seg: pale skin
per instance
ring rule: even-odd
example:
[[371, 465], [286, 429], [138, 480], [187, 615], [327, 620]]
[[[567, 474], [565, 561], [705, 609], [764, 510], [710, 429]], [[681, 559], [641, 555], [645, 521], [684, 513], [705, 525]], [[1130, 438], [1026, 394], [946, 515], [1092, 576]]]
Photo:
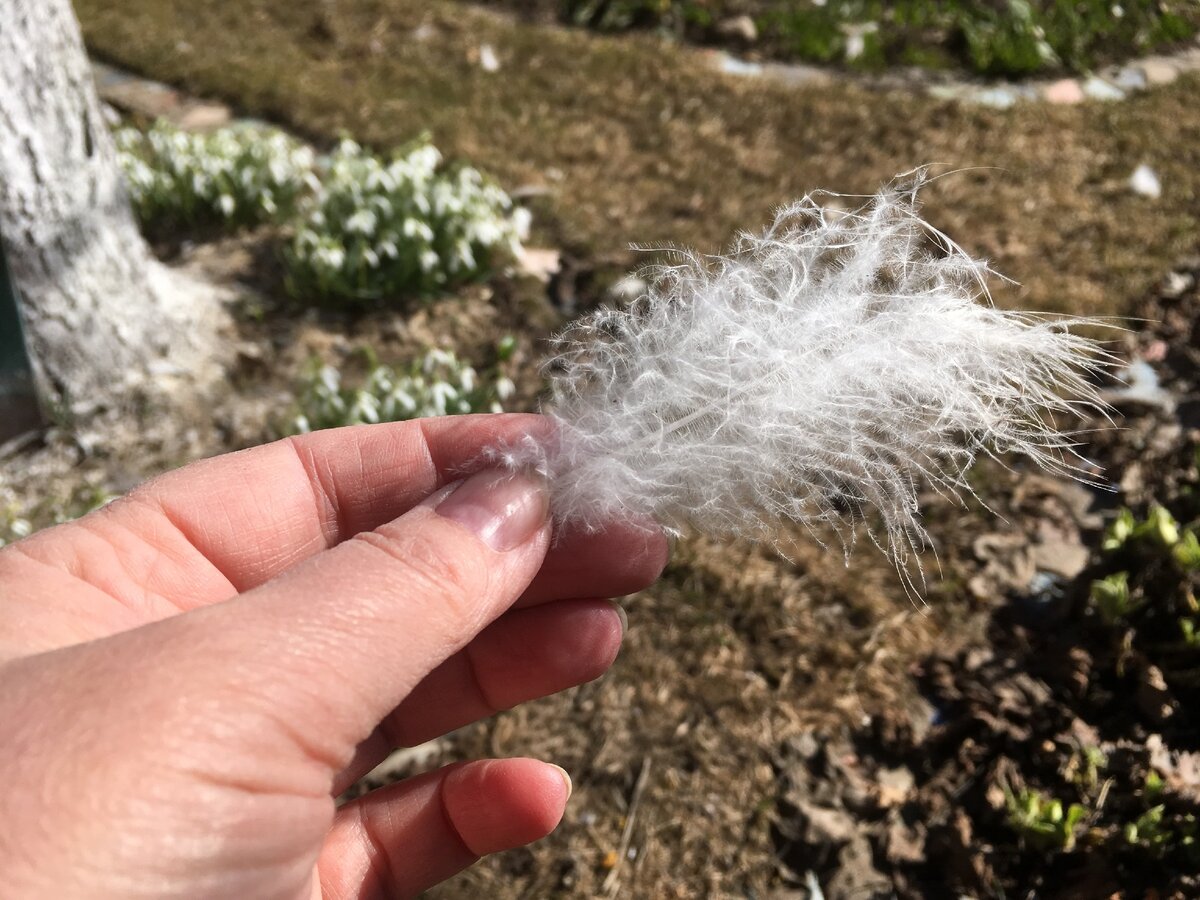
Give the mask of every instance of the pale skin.
[[397, 747], [418, 744], [502, 709], [597, 678], [613, 663], [624, 631], [619, 609], [605, 599], [645, 588], [666, 564], [666, 541], [643, 526], [615, 524], [602, 533], [552, 535], [543, 484], [533, 476], [462, 475], [487, 444], [548, 428], [535, 416], [473, 416], [327, 431], [197, 463], [152, 481], [108, 507], [0, 550], [0, 861], [0, 886], [12, 897], [372, 898], [413, 896], [489, 854], [537, 840], [558, 825], [570, 793], [570, 780], [554, 765], [526, 758], [459, 763], [383, 789], [336, 809], [335, 797]]

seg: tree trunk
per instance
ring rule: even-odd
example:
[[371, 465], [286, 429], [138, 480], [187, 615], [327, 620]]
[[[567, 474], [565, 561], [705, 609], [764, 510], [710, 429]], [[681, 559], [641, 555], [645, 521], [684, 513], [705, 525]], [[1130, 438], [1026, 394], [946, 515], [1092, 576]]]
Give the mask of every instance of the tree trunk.
[[180, 279], [153, 260], [137, 229], [70, 0], [0, 0], [0, 219], [0, 232], [8, 251], [9, 268], [20, 294], [22, 318], [38, 378], [52, 403], [80, 412], [119, 404], [132, 386], [167, 371], [188, 373], [210, 359], [222, 313], [212, 293]]

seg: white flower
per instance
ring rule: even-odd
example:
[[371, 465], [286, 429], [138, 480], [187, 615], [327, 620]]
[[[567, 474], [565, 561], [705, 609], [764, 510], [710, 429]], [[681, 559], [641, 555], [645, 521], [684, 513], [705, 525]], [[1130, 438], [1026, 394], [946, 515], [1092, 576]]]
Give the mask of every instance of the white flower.
[[457, 361], [453, 354], [440, 349], [431, 349], [425, 356], [422, 363], [422, 369], [426, 374], [430, 374], [439, 366], [448, 367], [452, 367], [456, 365]]
[[414, 413], [418, 409], [418, 404], [411, 394], [404, 390], [398, 389], [392, 395], [405, 411], [410, 414]]
[[457, 391], [451, 386], [443, 382], [435, 382], [430, 388], [430, 398], [432, 407], [435, 415], [446, 415], [449, 403], [458, 397]]
[[363, 208], [358, 210], [348, 218], [345, 224], [346, 231], [366, 235], [373, 234], [377, 225], [377, 216], [369, 209]]
[[326, 391], [332, 394], [336, 394], [340, 388], [340, 375], [339, 371], [331, 366], [326, 365], [321, 368], [318, 375], [319, 381]]
[[473, 250], [469, 244], [465, 242], [461, 242], [456, 246], [457, 256], [457, 260], [465, 269], [470, 270], [475, 269], [477, 265]]

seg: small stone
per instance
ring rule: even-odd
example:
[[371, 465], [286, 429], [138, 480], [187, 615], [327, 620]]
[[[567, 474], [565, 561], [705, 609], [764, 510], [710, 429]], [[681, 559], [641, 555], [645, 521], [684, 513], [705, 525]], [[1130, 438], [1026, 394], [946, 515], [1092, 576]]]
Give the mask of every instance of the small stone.
[[857, 823], [854, 817], [844, 810], [820, 805], [807, 801], [800, 801], [798, 805], [800, 813], [804, 820], [806, 828], [805, 835], [809, 843], [821, 845], [843, 845], [854, 837], [858, 831]]
[[1042, 95], [1045, 101], [1052, 104], [1076, 104], [1086, 99], [1082, 88], [1076, 79], [1064, 79], [1046, 86]]
[[102, 99], [123, 110], [140, 114], [152, 118], [168, 117], [179, 108], [181, 98], [179, 93], [166, 85], [156, 82], [140, 79], [132, 79], [127, 81], [97, 86]]
[[92, 61], [91, 66], [94, 80], [100, 90], [116, 85], [121, 85], [136, 80], [135, 77], [119, 69], [97, 61]]
[[945, 100], [957, 100], [961, 98], [968, 92], [969, 88], [967, 85], [957, 84], [935, 84], [928, 87], [928, 94], [936, 99]]
[[1103, 79], [1094, 76], [1087, 79], [1082, 88], [1086, 96], [1094, 100], [1107, 101], [1122, 100], [1125, 96], [1125, 92], [1113, 84]]
[[1087, 566], [1089, 559], [1089, 550], [1077, 542], [1073, 543], [1059, 539], [1044, 541], [1032, 547], [1031, 554], [1034, 565], [1041, 572], [1049, 573], [1069, 580], [1077, 576]]
[[[1180, 297], [1195, 285], [1195, 277], [1192, 273], [1185, 271], [1174, 271], [1167, 275], [1160, 290], [1163, 297], [1170, 299], [1175, 299]], [[1151, 362], [1156, 361], [1143, 353], [1143, 358]], [[1164, 353], [1161, 358], [1166, 358]]]
[[1152, 199], [1157, 199], [1161, 196], [1162, 190], [1160, 180], [1155, 172], [1149, 165], [1142, 163], [1136, 167], [1129, 179], [1129, 187], [1136, 194]]
[[177, 124], [184, 129], [201, 131], [214, 129], [228, 124], [232, 118], [231, 110], [223, 104], [209, 103], [195, 103], [184, 109], [177, 117]]
[[740, 15], [721, 21], [717, 26], [716, 31], [722, 36], [739, 40], [746, 43], [755, 43], [758, 38], [758, 30], [754, 19], [748, 15]]
[[978, 91], [970, 96], [974, 101], [982, 105], [997, 109], [1008, 109], [1015, 105], [1018, 98], [1016, 92], [1008, 87], [989, 87]]
[[484, 71], [491, 73], [497, 72], [500, 68], [500, 62], [493, 47], [489, 44], [484, 43], [479, 47], [479, 64]]
[[1166, 341], [1159, 340], [1152, 341], [1142, 350], [1141, 355], [1144, 360], [1150, 363], [1162, 363], [1166, 358], [1170, 348]]
[[718, 68], [725, 73], [742, 76], [757, 76], [762, 74], [763, 68], [760, 64], [744, 61], [726, 53], [720, 53], [717, 58]]
[[1151, 85], [1164, 85], [1172, 82], [1179, 76], [1178, 68], [1171, 60], [1160, 57], [1153, 57], [1142, 61], [1139, 65], [1141, 71], [1146, 81]]
[[1115, 85], [1127, 91], [1136, 91], [1144, 89], [1147, 85], [1147, 77], [1143, 70], [1135, 66], [1128, 66], [1119, 71], [1112, 80]]
[[518, 267], [524, 273], [532, 276], [542, 282], [548, 282], [551, 276], [560, 269], [560, 254], [558, 250], [550, 249], [523, 247], [517, 258]]
[[815, 66], [801, 64], [767, 63], [762, 66], [762, 74], [766, 77], [790, 85], [821, 85], [830, 83], [833, 79], [828, 71]]
[[911, 771], [903, 766], [893, 769], [882, 768], [877, 774], [877, 780], [879, 788], [879, 802], [881, 806], [890, 807], [902, 804], [907, 800], [915, 785], [915, 780]]

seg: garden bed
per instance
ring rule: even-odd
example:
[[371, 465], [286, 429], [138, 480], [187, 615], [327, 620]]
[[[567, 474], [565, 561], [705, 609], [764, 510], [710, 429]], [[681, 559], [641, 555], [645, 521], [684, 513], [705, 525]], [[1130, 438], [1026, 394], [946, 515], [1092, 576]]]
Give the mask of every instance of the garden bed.
[[492, 0], [542, 22], [554, 19], [603, 31], [655, 28], [702, 43], [722, 45], [752, 56], [829, 64], [867, 73], [897, 66], [966, 71], [984, 76], [1016, 78], [1037, 74], [1078, 73], [1152, 52], [1168, 52], [1187, 41], [1200, 26], [1200, 12], [1193, 3], [1132, 0], [1119, 4], [1097, 0], [1016, 0], [999, 3], [966, 2], [829, 0], [818, 2], [782, 2], [778, 0]]

